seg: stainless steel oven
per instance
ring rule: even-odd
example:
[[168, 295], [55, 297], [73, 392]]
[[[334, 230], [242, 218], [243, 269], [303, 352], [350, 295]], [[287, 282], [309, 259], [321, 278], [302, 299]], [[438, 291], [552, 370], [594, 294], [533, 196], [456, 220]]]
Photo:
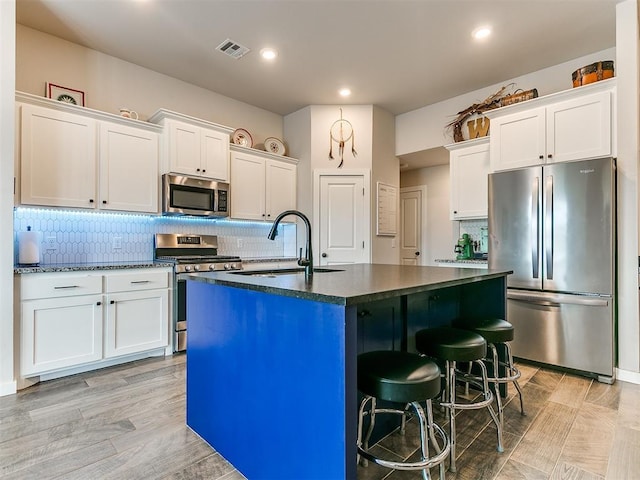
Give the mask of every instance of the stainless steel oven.
[[186, 280], [188, 275], [223, 270], [242, 270], [242, 263], [240, 257], [217, 255], [218, 243], [217, 236], [213, 235], [185, 234], [155, 234], [155, 259], [174, 262], [173, 327], [174, 331], [173, 348], [174, 352], [186, 351], [187, 327], [187, 319], [188, 315], [186, 302], [187, 284]]

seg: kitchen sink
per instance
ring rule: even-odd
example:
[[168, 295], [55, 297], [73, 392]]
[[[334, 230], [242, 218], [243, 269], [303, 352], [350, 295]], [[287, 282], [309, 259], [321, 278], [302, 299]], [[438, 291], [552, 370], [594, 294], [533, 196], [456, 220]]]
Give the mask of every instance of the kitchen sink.
[[[295, 275], [304, 273], [304, 267], [298, 268], [290, 268], [280, 269], [245, 271], [243, 270], [227, 272], [236, 275], [240, 275], [258, 277], [274, 278], [283, 275]], [[313, 269], [314, 273], [321, 273], [340, 272], [345, 270], [330, 268], [318, 267]]]

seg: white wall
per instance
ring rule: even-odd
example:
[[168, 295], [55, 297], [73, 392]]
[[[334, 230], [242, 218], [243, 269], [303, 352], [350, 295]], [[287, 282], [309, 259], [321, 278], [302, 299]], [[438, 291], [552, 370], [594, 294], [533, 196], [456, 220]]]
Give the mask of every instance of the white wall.
[[[400, 177], [398, 159], [395, 155], [395, 118], [388, 112], [378, 107], [373, 108], [373, 146], [371, 212], [372, 240], [372, 263], [395, 264], [400, 264], [399, 231]], [[377, 210], [376, 186], [378, 181], [396, 187], [397, 191], [396, 212], [396, 229], [398, 233], [394, 236], [381, 236], [376, 234]]]
[[582, 66], [601, 60], [615, 60], [615, 47], [586, 56], [558, 65], [534, 72], [468, 93], [397, 116], [396, 121], [396, 155], [403, 155], [453, 143], [452, 132], [445, 132], [445, 126], [461, 111], [473, 104], [481, 102], [504, 86], [515, 81], [516, 87], [525, 90], [536, 88], [541, 96], [572, 88], [571, 79], [571, 73]]
[[458, 228], [455, 222], [451, 221], [449, 215], [449, 206], [450, 202], [449, 193], [450, 178], [449, 165], [439, 165], [437, 166], [402, 172], [400, 181], [402, 188], [423, 185], [427, 185], [427, 225], [423, 228], [426, 239], [426, 249], [423, 253], [423, 265], [435, 266], [434, 259], [454, 258], [454, 246], [458, 238]]
[[17, 25], [16, 35], [16, 90], [44, 96], [46, 82], [69, 87], [85, 92], [86, 107], [116, 114], [122, 106], [136, 111], [142, 119], [146, 119], [161, 107], [234, 128], [245, 128], [251, 133], [255, 146], [270, 136], [283, 138], [283, 121], [282, 116], [232, 99], [213, 92], [102, 53], [58, 38], [21, 25]]
[[635, 372], [635, 381], [640, 382], [640, 338], [638, 291], [638, 192], [637, 188], [638, 176], [639, 123], [639, 49], [638, 6], [636, 0], [626, 0], [616, 6], [616, 41], [617, 49], [616, 64], [617, 90], [618, 160], [618, 298], [618, 355], [620, 378], [625, 378], [628, 373]]
[[0, 396], [14, 393], [16, 389], [13, 354], [14, 350], [13, 309], [13, 195], [14, 149], [15, 49], [15, 0], [1, 0], [0, 5], [0, 30], [2, 37], [0, 44], [0, 100], [0, 226], [0, 296]]

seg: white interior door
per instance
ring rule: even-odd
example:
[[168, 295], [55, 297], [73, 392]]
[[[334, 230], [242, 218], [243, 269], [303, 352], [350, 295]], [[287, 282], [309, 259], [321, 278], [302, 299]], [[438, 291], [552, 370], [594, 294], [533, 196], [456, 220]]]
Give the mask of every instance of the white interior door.
[[423, 249], [423, 237], [422, 233], [423, 223], [423, 215], [426, 210], [424, 203], [426, 200], [426, 187], [423, 186], [419, 187], [410, 187], [401, 189], [400, 198], [400, 222], [401, 264], [406, 265], [422, 265], [424, 256]]
[[329, 175], [321, 175], [319, 183], [319, 256], [319, 265], [326, 265], [357, 263], [366, 263], [369, 259], [369, 248], [367, 240], [368, 221], [365, 204], [365, 180], [363, 175], [347, 175], [343, 176]]

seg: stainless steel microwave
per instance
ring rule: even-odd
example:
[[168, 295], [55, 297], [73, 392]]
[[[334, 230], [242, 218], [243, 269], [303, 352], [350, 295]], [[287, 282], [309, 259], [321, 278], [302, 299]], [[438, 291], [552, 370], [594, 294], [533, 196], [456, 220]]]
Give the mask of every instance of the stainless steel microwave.
[[166, 215], [188, 215], [212, 217], [225, 217], [229, 215], [229, 184], [202, 178], [171, 174], [163, 174], [162, 179], [162, 203], [163, 207], [162, 213]]

